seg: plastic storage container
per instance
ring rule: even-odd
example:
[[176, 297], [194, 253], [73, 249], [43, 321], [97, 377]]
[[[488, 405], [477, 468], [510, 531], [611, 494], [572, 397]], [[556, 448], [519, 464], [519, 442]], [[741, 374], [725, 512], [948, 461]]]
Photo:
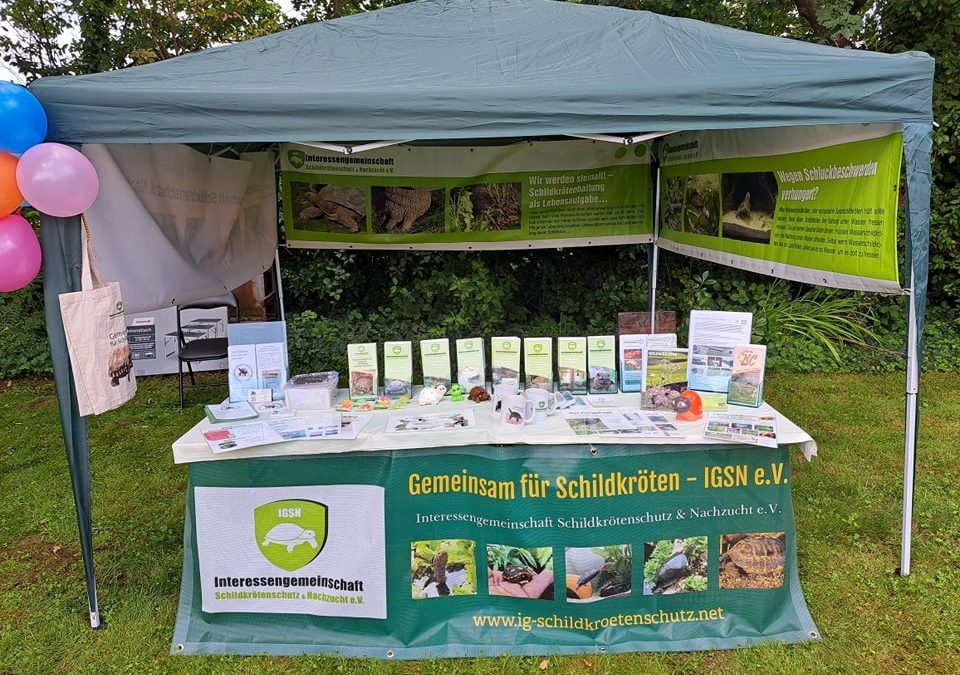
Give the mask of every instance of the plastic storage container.
[[312, 410], [326, 410], [332, 408], [339, 377], [337, 372], [333, 371], [296, 375], [288, 380], [283, 389], [288, 407], [297, 410], [301, 409]]

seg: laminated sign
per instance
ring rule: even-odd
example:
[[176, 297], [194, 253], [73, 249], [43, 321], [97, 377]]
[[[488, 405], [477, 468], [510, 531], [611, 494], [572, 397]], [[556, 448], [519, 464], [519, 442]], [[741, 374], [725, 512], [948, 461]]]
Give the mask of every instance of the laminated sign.
[[82, 257], [81, 291], [61, 294], [59, 300], [71, 365], [75, 381], [80, 416], [102, 413], [120, 406], [136, 394], [136, 386], [132, 356], [128, 343], [120, 285], [116, 282], [102, 282], [90, 244], [89, 231], [84, 217]]
[[195, 487], [197, 542], [203, 611], [210, 613], [241, 612], [295, 614], [382, 619], [386, 617], [386, 584], [384, 534], [383, 487], [366, 485], [247, 488]]

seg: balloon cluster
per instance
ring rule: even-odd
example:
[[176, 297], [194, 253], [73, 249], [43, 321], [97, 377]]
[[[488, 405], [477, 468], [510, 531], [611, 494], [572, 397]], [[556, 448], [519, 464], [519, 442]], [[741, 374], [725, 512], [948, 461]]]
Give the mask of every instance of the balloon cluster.
[[47, 120], [41, 104], [25, 87], [0, 80], [0, 292], [11, 292], [24, 287], [36, 277], [41, 263], [40, 245], [30, 223], [17, 212], [24, 199], [41, 212], [58, 217], [74, 216], [84, 212], [95, 200], [99, 190], [99, 182], [94, 167], [80, 152], [58, 143], [43, 143], [47, 130]]

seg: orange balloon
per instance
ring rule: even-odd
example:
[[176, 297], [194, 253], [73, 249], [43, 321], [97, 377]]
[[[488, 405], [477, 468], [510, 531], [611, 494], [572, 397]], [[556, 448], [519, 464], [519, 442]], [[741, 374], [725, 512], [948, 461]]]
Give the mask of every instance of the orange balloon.
[[15, 156], [4, 152], [0, 152], [0, 217], [7, 216], [18, 208], [23, 201], [23, 196], [18, 187], [16, 179], [16, 170], [19, 159]]

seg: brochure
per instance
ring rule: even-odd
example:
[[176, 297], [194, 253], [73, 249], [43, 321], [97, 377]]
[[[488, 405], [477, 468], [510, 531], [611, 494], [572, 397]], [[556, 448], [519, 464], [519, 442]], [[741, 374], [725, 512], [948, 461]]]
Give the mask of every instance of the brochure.
[[664, 416], [629, 412], [590, 410], [562, 410], [561, 414], [574, 433], [579, 436], [590, 436], [594, 435], [645, 438], [684, 437], [686, 435], [681, 431]]
[[352, 440], [357, 438], [372, 418], [372, 414], [366, 413], [358, 414], [341, 414], [340, 420], [341, 426], [340, 438], [346, 440]]
[[588, 359], [589, 393], [614, 393], [618, 392], [617, 379], [616, 352], [615, 346], [616, 342], [614, 335], [592, 336], [588, 338]]
[[302, 440], [306, 440], [308, 436], [306, 424], [304, 418], [300, 417], [288, 417], [279, 419], [272, 419], [267, 422], [270, 427], [285, 441]]
[[622, 392], [639, 392], [644, 390], [645, 386], [644, 380], [643, 357], [646, 348], [677, 348], [677, 339], [675, 333], [659, 333], [657, 334], [643, 334], [621, 335], [619, 345], [620, 387]]
[[262, 389], [271, 389], [273, 398], [278, 399], [284, 396], [282, 388], [287, 378], [287, 349], [286, 324], [280, 320], [275, 322], [247, 322], [228, 325], [228, 345], [229, 397], [231, 402], [247, 401], [251, 390]]
[[651, 348], [644, 350], [643, 367], [644, 390], [641, 396], [641, 409], [672, 410], [674, 401], [682, 391], [688, 388], [687, 377], [688, 350], [680, 348]]
[[558, 337], [557, 342], [558, 390], [570, 392], [574, 394], [587, 394], [587, 372], [586, 345], [587, 341], [585, 337]]
[[491, 342], [491, 360], [492, 370], [491, 377], [493, 386], [505, 382], [515, 382], [519, 388], [520, 380], [520, 365], [521, 341], [519, 337], [492, 337]]
[[708, 413], [703, 436], [707, 438], [737, 443], [742, 443], [777, 448], [776, 419], [775, 415], [752, 415], [716, 412]]
[[384, 343], [384, 394], [392, 398], [397, 398], [401, 396], [412, 397], [413, 368], [412, 345], [411, 341], [389, 341]]
[[219, 423], [258, 418], [258, 413], [250, 403], [244, 401], [233, 403], [227, 399], [219, 404], [209, 405], [205, 405], [205, 412], [208, 419], [211, 423]]
[[486, 368], [484, 342], [481, 338], [466, 338], [456, 340], [457, 360], [457, 382], [467, 393], [475, 386], [485, 386], [485, 374]]
[[728, 410], [726, 395], [722, 393], [712, 392], [697, 392], [701, 399], [704, 411], [724, 411]]
[[553, 371], [552, 338], [524, 338], [524, 364], [525, 388], [539, 388], [553, 393]]
[[379, 378], [378, 377], [377, 343], [359, 343], [357, 344], [348, 344], [349, 395], [354, 400], [372, 400], [376, 398]]
[[735, 346], [733, 354], [733, 367], [729, 389], [726, 400], [730, 404], [754, 407], [759, 407], [763, 399], [763, 386], [765, 370], [766, 346], [762, 345]]
[[750, 343], [752, 323], [752, 314], [748, 312], [730, 312], [694, 310], [690, 312], [689, 347], [689, 359], [687, 379], [690, 388], [695, 390], [727, 393], [733, 368], [733, 347]]
[[445, 338], [421, 340], [420, 345], [424, 386], [435, 387], [442, 385], [449, 391], [452, 382], [451, 373], [451, 364], [449, 346], [449, 340]]
[[367, 414], [343, 414], [339, 412], [333, 412], [305, 418], [307, 440], [351, 440], [356, 439], [373, 415]]
[[461, 411], [441, 413], [396, 415], [389, 418], [386, 428], [386, 432], [447, 431], [468, 428], [476, 426], [476, 421], [473, 410], [467, 409]]
[[274, 443], [283, 442], [283, 437], [274, 430], [267, 422], [260, 421], [211, 429], [203, 431], [203, 437], [212, 451], [216, 454]]

